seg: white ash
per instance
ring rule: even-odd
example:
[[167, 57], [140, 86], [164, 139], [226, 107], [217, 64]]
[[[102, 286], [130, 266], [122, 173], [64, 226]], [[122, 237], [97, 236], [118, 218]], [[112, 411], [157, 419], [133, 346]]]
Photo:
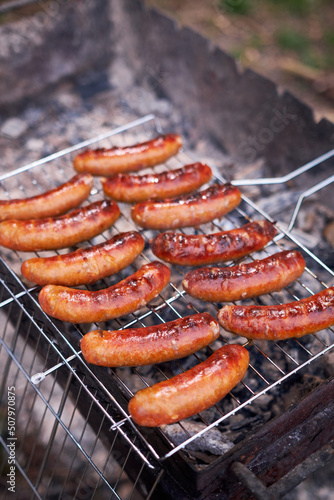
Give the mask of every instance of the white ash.
[[[226, 432], [222, 432], [217, 428], [213, 428], [205, 432], [205, 435], [197, 438], [193, 441], [186, 445], [186, 449], [194, 451], [203, 451], [208, 452], [214, 455], [222, 455], [231, 449], [235, 445]], [[190, 437], [196, 434], [206, 428], [206, 425], [198, 422], [183, 421], [181, 426], [177, 424], [165, 425], [163, 429], [166, 434], [176, 446], [182, 443]]]

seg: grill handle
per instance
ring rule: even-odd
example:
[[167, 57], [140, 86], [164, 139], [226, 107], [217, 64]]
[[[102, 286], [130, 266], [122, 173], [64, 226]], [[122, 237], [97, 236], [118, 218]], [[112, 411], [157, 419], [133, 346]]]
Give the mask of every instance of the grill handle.
[[231, 467], [232, 471], [241, 482], [246, 489], [251, 493], [256, 500], [277, 500], [293, 489], [310, 475], [319, 469], [323, 467], [334, 458], [334, 440], [332, 442], [324, 446], [316, 452], [311, 455], [289, 472], [282, 478], [271, 486], [267, 487], [257, 478], [255, 474], [251, 471], [243, 464], [239, 462], [235, 462]]

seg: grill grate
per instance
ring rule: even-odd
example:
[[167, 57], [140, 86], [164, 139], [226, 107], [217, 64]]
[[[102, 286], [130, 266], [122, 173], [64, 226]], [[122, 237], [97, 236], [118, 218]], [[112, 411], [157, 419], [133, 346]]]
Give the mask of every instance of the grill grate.
[[[20, 472], [28, 481], [37, 498], [48, 496], [58, 473], [66, 441], [71, 441], [76, 451], [62, 479], [64, 485], [69, 483], [69, 471], [76, 468], [77, 453], [82, 453], [91, 470], [90, 476], [85, 470], [73, 487], [76, 499], [89, 477], [98, 477], [93, 490], [105, 487], [110, 489], [112, 498], [121, 498], [119, 490], [127, 465], [134, 453], [143, 465], [134, 481], [132, 496], [146, 469], [155, 471], [151, 489], [152, 493], [161, 473], [161, 462], [187, 447], [217, 426], [231, 419], [266, 393], [273, 390], [306, 366], [334, 348], [334, 333], [332, 329], [302, 338], [276, 342], [246, 341], [223, 332], [213, 349], [228, 342], [240, 342], [250, 351], [251, 364], [244, 380], [212, 410], [196, 417], [202, 426], [193, 434], [183, 422], [177, 423], [182, 440], [176, 443], [166, 428], [153, 431], [158, 438], [151, 440], [150, 434], [133, 423], [127, 412], [127, 402], [136, 390], [185, 370], [207, 357], [212, 351], [211, 346], [183, 360], [151, 367], [104, 369], [87, 365], [78, 351], [79, 341], [82, 335], [93, 328], [120, 329], [152, 325], [206, 310], [215, 316], [221, 305], [204, 303], [188, 297], [180, 285], [187, 269], [173, 265], [171, 281], [159, 297], [139, 312], [99, 325], [70, 325], [48, 318], [41, 309], [37, 299], [39, 288], [20, 281], [20, 264], [31, 255], [1, 249], [1, 270], [0, 311], [3, 326], [0, 355], [5, 376], [1, 393], [2, 400], [6, 395], [6, 385], [22, 386], [22, 396], [30, 393], [32, 409], [36, 407], [36, 400], [41, 399], [44, 410], [36, 430], [39, 434], [45, 430], [48, 416], [52, 416], [53, 426], [47, 430], [49, 447], [44, 457], [42, 470], [51, 456], [51, 443], [58, 438], [61, 443], [59, 454], [48, 479], [36, 474], [34, 485], [29, 478], [32, 466], [28, 459], [24, 465], [18, 464]], [[74, 153], [87, 146], [121, 146], [150, 139], [162, 130], [153, 114], [143, 118], [1, 176], [0, 181], [0, 199], [31, 196], [56, 186], [73, 175], [72, 160]], [[303, 278], [282, 291], [255, 299], [249, 303], [263, 304], [287, 302], [305, 297], [333, 284], [334, 273], [295, 236], [293, 227], [304, 199], [334, 180], [333, 175], [300, 196], [288, 225], [277, 221], [278, 235], [264, 250], [244, 259], [261, 258], [279, 250], [297, 247], [303, 252], [307, 265]], [[130, 267], [116, 275], [99, 282], [96, 286], [102, 288], [109, 286], [135, 271], [145, 263], [154, 259], [147, 242], [158, 232], [137, 228], [131, 219], [129, 206], [119, 203], [122, 214], [108, 234], [101, 235], [82, 245], [96, 244], [121, 231], [139, 230], [147, 243], [143, 252]], [[254, 219], [264, 218], [273, 219], [244, 194], [240, 206], [221, 221], [203, 225], [198, 231], [205, 233], [232, 229]], [[155, 171], [177, 167], [198, 160], [189, 152], [184, 150], [163, 165], [155, 167]], [[93, 431], [88, 426], [89, 416], [100, 414], [91, 450], [85, 443], [85, 436]], [[100, 451], [99, 438], [103, 426], [113, 437], [107, 454]], [[275, 180], [238, 180], [233, 183], [242, 186], [258, 184], [286, 183], [286, 178]], [[116, 474], [110, 471], [110, 456], [115, 454], [121, 464], [113, 484], [107, 478]], [[300, 175], [334, 155], [333, 151], [295, 172]], [[97, 179], [89, 202], [100, 199], [104, 196]], [[68, 413], [70, 386], [77, 385], [77, 398]], [[86, 401], [85, 415], [81, 417], [77, 409], [81, 400]], [[213, 168], [217, 183], [225, 180], [220, 170]], [[120, 439], [127, 452], [119, 451], [116, 444]], [[8, 444], [2, 436], [1, 443], [9, 454]], [[80, 418], [81, 430], [73, 423]], [[187, 228], [183, 232], [190, 233], [195, 230]]]

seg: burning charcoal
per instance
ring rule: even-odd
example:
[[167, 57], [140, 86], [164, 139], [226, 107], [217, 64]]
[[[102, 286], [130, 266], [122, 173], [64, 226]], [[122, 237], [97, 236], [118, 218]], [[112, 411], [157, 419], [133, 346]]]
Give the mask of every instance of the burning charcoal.
[[[234, 445], [234, 444], [225, 433], [220, 432], [216, 427], [208, 431], [202, 436], [199, 437], [186, 446], [186, 450], [205, 451], [215, 455], [222, 455], [231, 449]], [[183, 443], [185, 440], [206, 428], [206, 425], [201, 423], [184, 421], [182, 425], [176, 424], [169, 425], [164, 427], [164, 430], [167, 435], [176, 446]]]

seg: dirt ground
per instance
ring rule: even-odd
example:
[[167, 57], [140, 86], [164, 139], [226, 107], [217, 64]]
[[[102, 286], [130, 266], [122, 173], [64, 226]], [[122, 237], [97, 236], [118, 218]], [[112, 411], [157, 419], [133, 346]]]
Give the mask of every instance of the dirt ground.
[[245, 67], [249, 67], [272, 80], [282, 88], [290, 91], [313, 108], [316, 119], [327, 118], [334, 122], [334, 3], [330, 0], [259, 0], [255, 2], [248, 0], [211, 0], [207, 1], [193, 0], [145, 0], [146, 4], [153, 6], [163, 11], [182, 25], [189, 26], [209, 38], [217, 45], [236, 58]]

